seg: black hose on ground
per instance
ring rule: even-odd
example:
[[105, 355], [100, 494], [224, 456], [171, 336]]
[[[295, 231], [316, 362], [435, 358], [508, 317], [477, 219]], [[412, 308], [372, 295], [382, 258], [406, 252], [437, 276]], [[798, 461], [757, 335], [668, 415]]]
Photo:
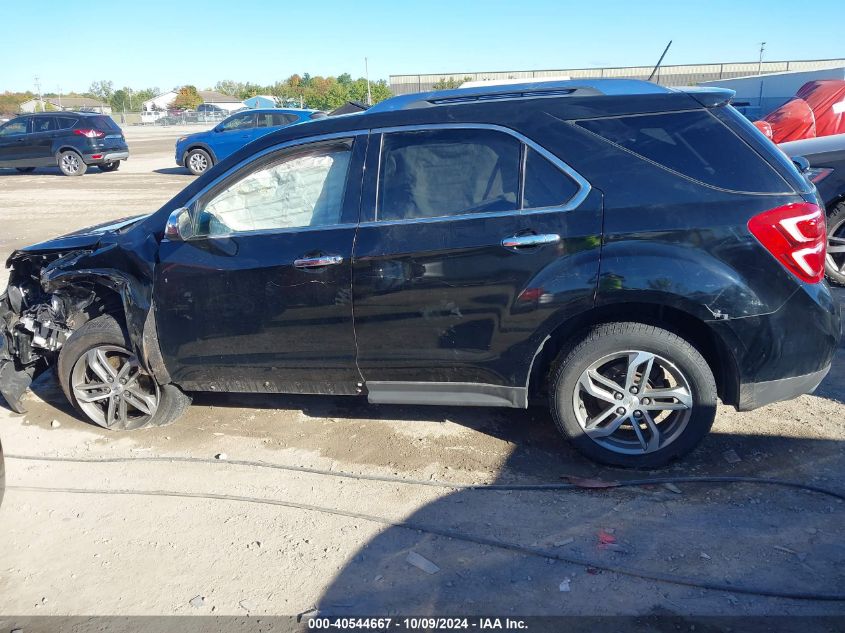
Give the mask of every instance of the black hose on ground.
[[151, 462], [196, 463], [256, 467], [359, 480], [463, 490], [492, 491], [540, 491], [601, 489], [669, 484], [738, 484], [773, 485], [804, 490], [845, 501], [845, 492], [784, 479], [734, 476], [683, 476], [604, 481], [595, 480], [592, 485], [573, 483], [501, 484], [467, 484], [428, 480], [409, 479], [390, 475], [357, 474], [347, 472], [246, 460], [198, 458], [176, 456], [144, 457], [82, 458], [6, 454], [7, 459], [77, 463], [116, 463]]

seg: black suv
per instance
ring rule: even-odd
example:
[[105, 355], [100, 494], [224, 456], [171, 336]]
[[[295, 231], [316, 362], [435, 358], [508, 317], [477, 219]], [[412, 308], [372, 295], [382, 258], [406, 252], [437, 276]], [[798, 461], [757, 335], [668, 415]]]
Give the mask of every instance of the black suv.
[[637, 80], [583, 80], [454, 90], [395, 97], [359, 114], [316, 120], [270, 133], [223, 160], [152, 215], [80, 232], [14, 252], [10, 282], [1, 304], [0, 391], [16, 411], [32, 375], [53, 363], [68, 398], [88, 420], [110, 429], [129, 429], [172, 422], [189, 402], [186, 390], [365, 395], [370, 402], [515, 407], [547, 403], [559, 430], [589, 457], [611, 464], [653, 468], [689, 451], [706, 435], [715, 417], [717, 398], [744, 411], [812, 391], [827, 373], [840, 334], [839, 309], [824, 282], [825, 226], [815, 189], [779, 150], [729, 105], [730, 90], [675, 91]]
[[95, 165], [102, 171], [108, 172], [117, 170], [121, 161], [129, 158], [128, 147], [121, 129], [110, 117], [101, 114], [80, 112], [59, 112], [21, 115], [0, 126], [0, 168], [14, 168], [23, 173], [32, 172], [36, 167], [57, 166], [67, 176], [79, 176], [85, 173], [89, 165]]

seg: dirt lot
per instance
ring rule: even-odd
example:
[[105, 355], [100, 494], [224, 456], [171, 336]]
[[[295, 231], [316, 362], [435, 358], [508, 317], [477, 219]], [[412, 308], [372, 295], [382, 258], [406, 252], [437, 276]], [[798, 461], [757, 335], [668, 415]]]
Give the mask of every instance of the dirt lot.
[[[0, 407], [0, 433], [7, 455], [8, 492], [0, 514], [0, 631], [12, 628], [18, 615], [296, 614], [316, 609], [323, 613], [440, 614], [845, 614], [845, 602], [768, 598], [741, 593], [741, 587], [823, 593], [845, 592], [844, 503], [830, 497], [774, 486], [680, 484], [673, 490], [662, 486], [588, 491], [521, 491], [465, 490], [359, 478], [352, 475], [378, 475], [432, 482], [520, 484], [562, 481], [564, 475], [614, 480], [645, 476], [732, 475], [782, 478], [845, 490], [844, 359], [841, 352], [834, 370], [816, 394], [742, 415], [721, 406], [713, 434], [685, 461], [659, 473], [630, 473], [595, 466], [581, 458], [557, 436], [545, 411], [374, 406], [358, 400], [309, 397], [198, 395], [190, 412], [173, 426], [121, 434], [104, 431], [76, 418], [51, 375], [41, 377], [25, 400], [30, 412], [19, 417]], [[132, 159], [113, 174], [93, 170], [82, 178], [62, 178], [55, 169], [27, 175], [0, 170], [0, 257], [17, 247], [102, 221], [154, 210], [193, 179], [172, 164], [173, 143], [180, 130], [128, 130]], [[594, 568], [373, 521], [373, 517], [471, 534], [597, 562]], [[597, 567], [620, 567], [673, 574], [727, 586], [722, 590], [710, 590], [635, 577]], [[88, 494], [25, 490], [20, 487], [197, 493], [195, 497]], [[432, 575], [406, 562], [412, 551], [440, 567]], [[230, 495], [320, 507], [305, 508], [208, 497]], [[14, 456], [132, 460], [100, 462], [24, 460]], [[235, 460], [259, 461], [293, 468], [265, 468], [236, 464]], [[201, 458], [209, 461], [151, 461], [160, 456]], [[599, 547], [601, 530], [617, 541], [612, 548]]]

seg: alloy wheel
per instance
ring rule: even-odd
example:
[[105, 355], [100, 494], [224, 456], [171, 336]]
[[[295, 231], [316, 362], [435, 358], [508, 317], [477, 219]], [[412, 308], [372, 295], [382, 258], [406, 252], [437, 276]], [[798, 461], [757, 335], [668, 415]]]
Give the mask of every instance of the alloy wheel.
[[201, 172], [206, 170], [208, 166], [208, 162], [206, 158], [203, 154], [197, 152], [191, 155], [189, 159], [189, 165], [192, 170], [196, 172]]
[[845, 274], [845, 221], [843, 221], [830, 232], [828, 236], [827, 253], [826, 257], [829, 268], [832, 268], [841, 274]]
[[63, 155], [61, 159], [62, 166], [65, 171], [69, 173], [75, 173], [79, 171], [80, 167], [80, 161], [79, 157], [75, 154], [70, 152]]
[[135, 355], [124, 348], [112, 345], [102, 345], [89, 350], [76, 361], [71, 374], [71, 385], [74, 397], [83, 411], [92, 421], [106, 428], [127, 430], [139, 428], [148, 423], [156, 413], [160, 398], [159, 388], [155, 380], [143, 371]]
[[573, 404], [578, 422], [585, 434], [602, 447], [620, 454], [643, 454], [652, 453], [667, 446], [681, 435], [689, 422], [694, 404], [689, 382], [677, 366], [659, 355], [639, 350], [629, 350], [612, 354], [599, 359], [582, 372], [573, 395]]

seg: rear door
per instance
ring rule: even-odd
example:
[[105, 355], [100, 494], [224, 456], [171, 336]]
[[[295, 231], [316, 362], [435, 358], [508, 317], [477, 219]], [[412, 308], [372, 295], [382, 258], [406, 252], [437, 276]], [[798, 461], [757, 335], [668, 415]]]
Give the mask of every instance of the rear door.
[[356, 334], [359, 350], [359, 365], [372, 401], [525, 406], [527, 376], [533, 356], [544, 338], [543, 327], [578, 304], [591, 304], [596, 281], [601, 230], [601, 201], [585, 181], [554, 156], [504, 127], [447, 125], [411, 129], [391, 128], [372, 138], [368, 157], [364, 212], [355, 247], [353, 268]]
[[186, 242], [161, 242], [154, 291], [158, 333], [165, 362], [174, 382], [188, 389], [202, 390], [355, 394], [360, 380], [356, 365], [351, 296], [351, 253], [358, 217], [363, 160], [368, 135], [351, 133], [339, 138], [313, 139], [265, 152], [243, 163], [211, 183], [189, 204], [195, 219], [195, 237]]
[[282, 112], [258, 112], [255, 131], [254, 138], [258, 137], [296, 122], [299, 120], [297, 116], [293, 114]]
[[27, 133], [31, 128], [30, 123], [31, 117], [23, 117], [25, 118], [14, 119], [0, 126], [0, 167], [12, 167], [25, 164], [22, 162], [28, 150], [26, 144], [28, 137]]
[[40, 166], [55, 165], [56, 159], [52, 151], [55, 137], [58, 133], [58, 126], [56, 116], [37, 116], [32, 118], [32, 129], [26, 144], [27, 150], [25, 160], [29, 165], [36, 166]]

